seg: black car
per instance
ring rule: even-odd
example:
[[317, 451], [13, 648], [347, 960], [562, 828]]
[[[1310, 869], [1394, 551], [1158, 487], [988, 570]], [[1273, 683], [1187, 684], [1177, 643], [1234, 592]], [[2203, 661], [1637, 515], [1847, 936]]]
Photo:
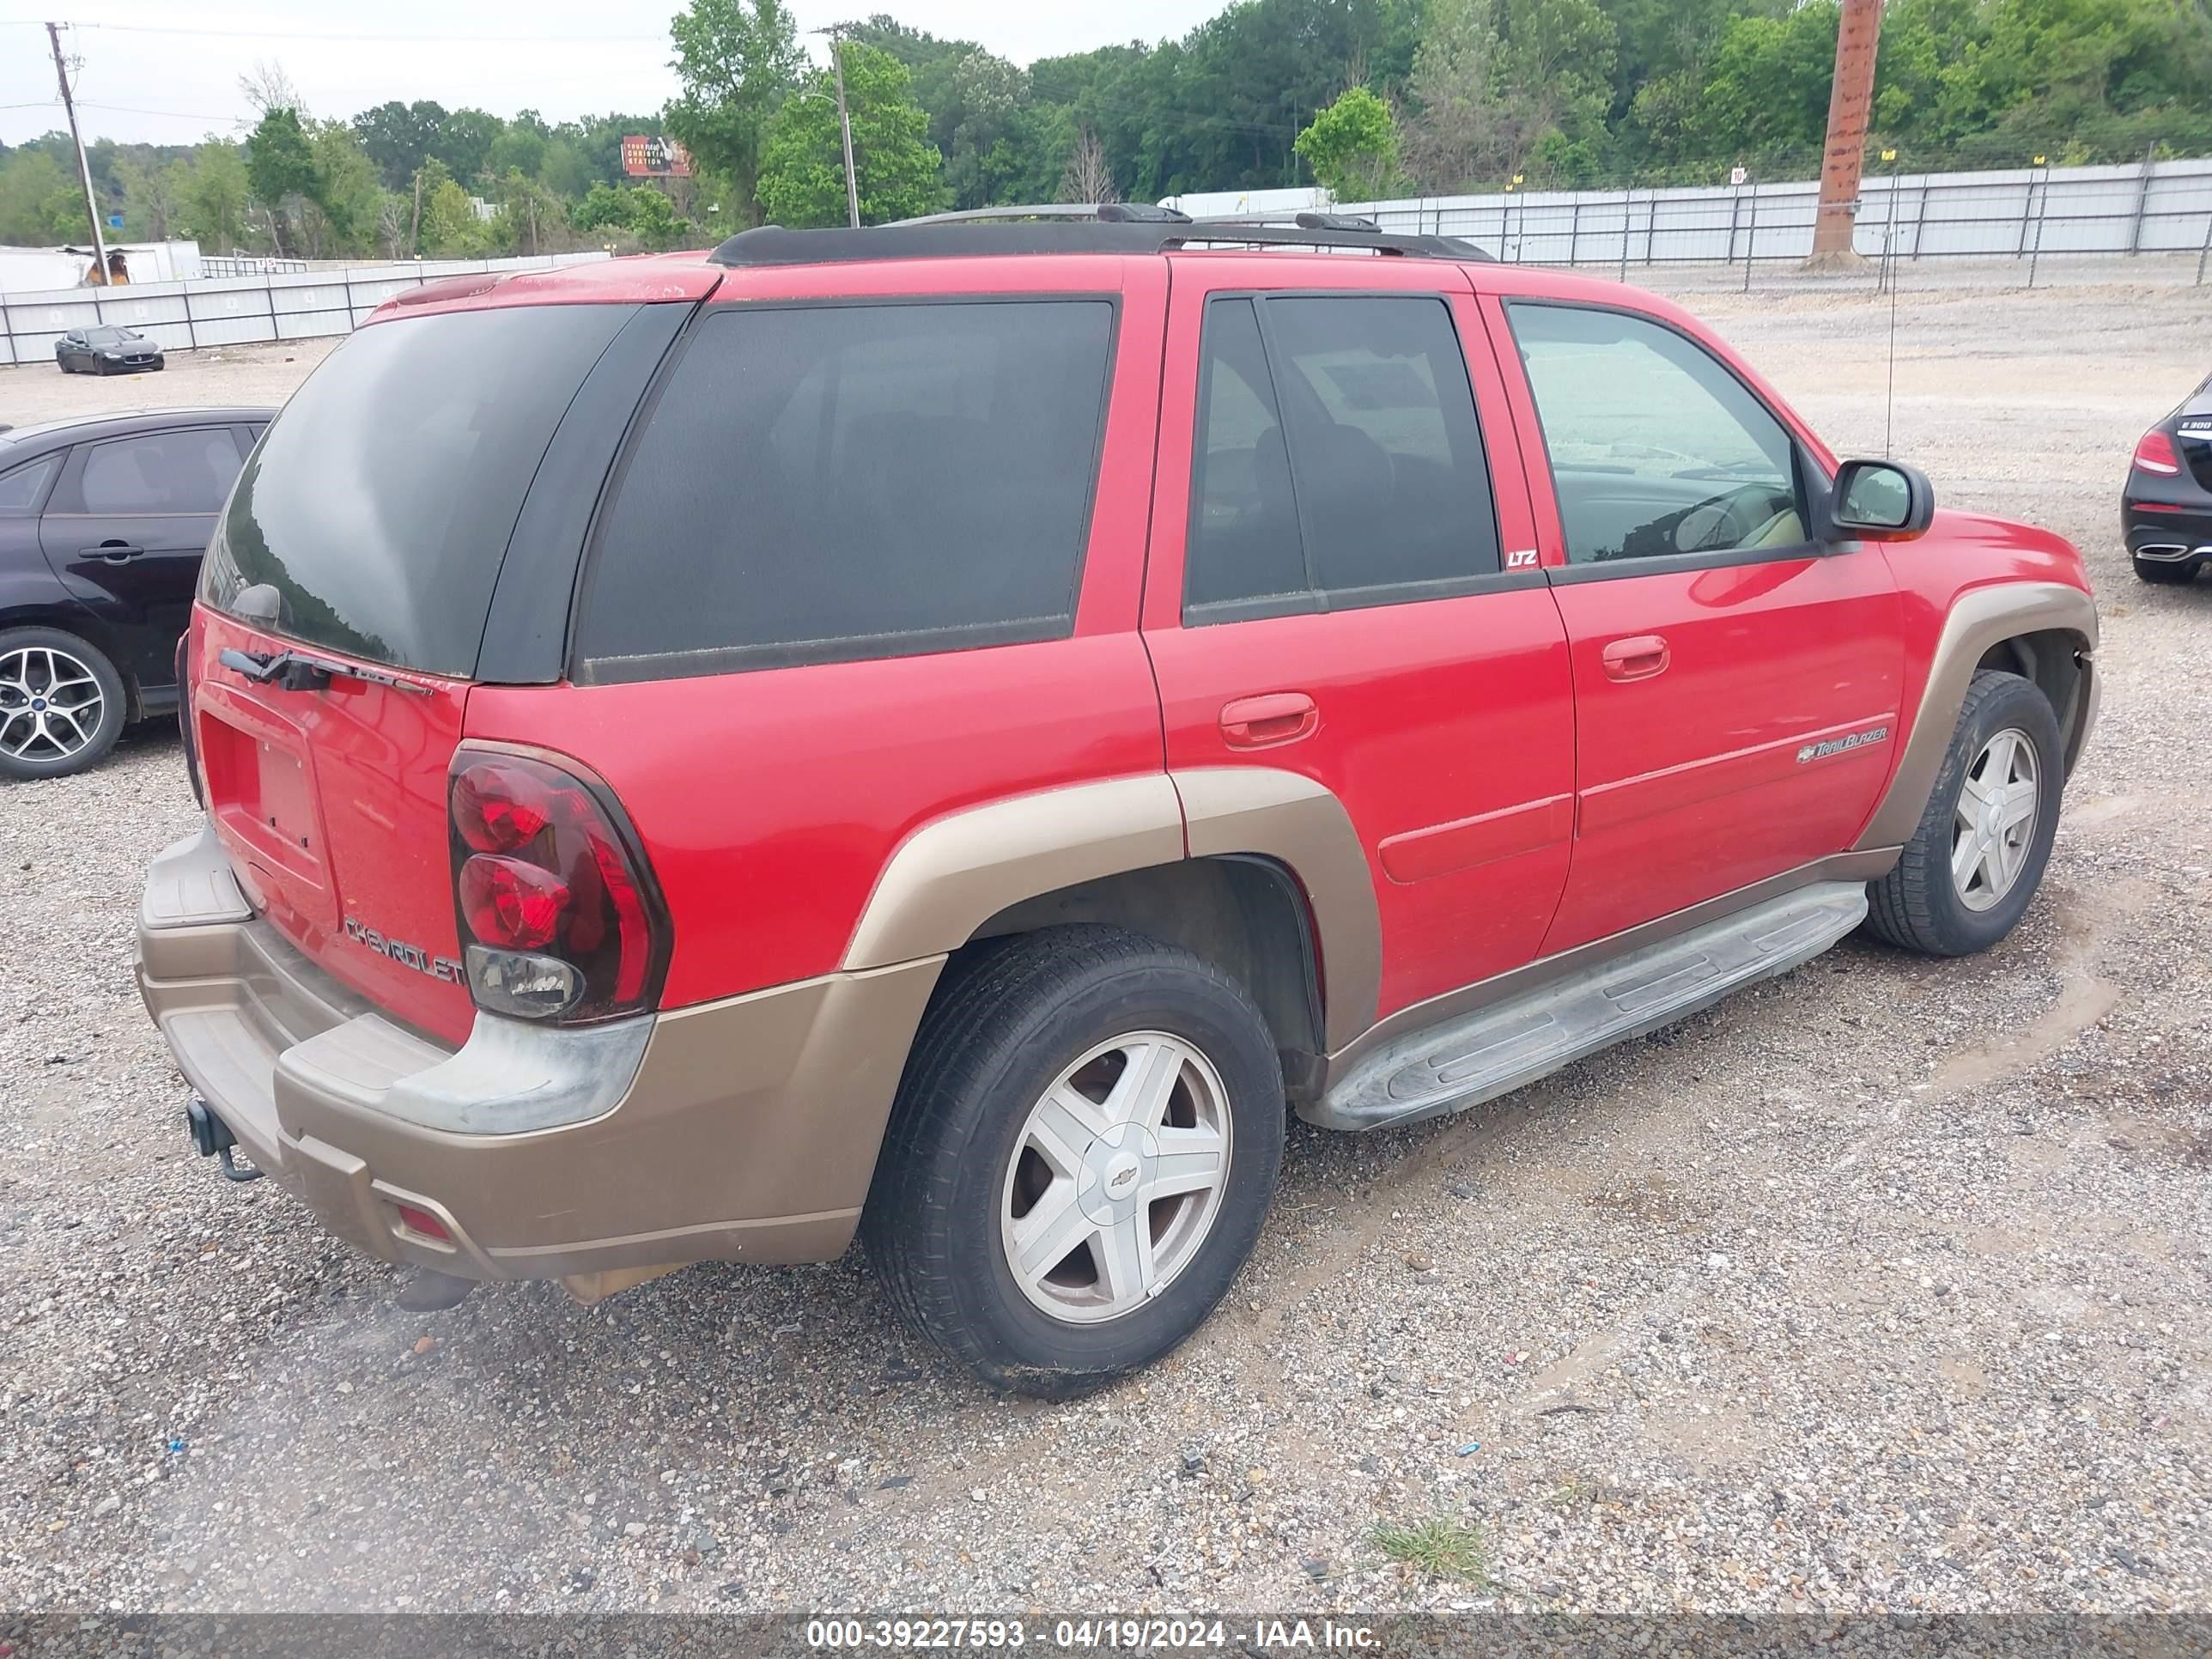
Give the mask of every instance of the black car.
[[106, 374], [163, 369], [166, 359], [161, 347], [140, 331], [120, 326], [105, 325], [70, 331], [56, 342], [56, 362], [63, 373], [83, 372]]
[[176, 645], [187, 623], [201, 560], [220, 509], [250, 449], [275, 411], [261, 407], [143, 412], [0, 428], [0, 778], [52, 777], [83, 769], [107, 753], [125, 722], [174, 708]]
[[2146, 581], [2165, 585], [2191, 582], [2199, 568], [2212, 559], [2212, 379], [2209, 379], [2175, 410], [2142, 436], [2134, 455], [2123, 496], [2123, 530], [2136, 574]]

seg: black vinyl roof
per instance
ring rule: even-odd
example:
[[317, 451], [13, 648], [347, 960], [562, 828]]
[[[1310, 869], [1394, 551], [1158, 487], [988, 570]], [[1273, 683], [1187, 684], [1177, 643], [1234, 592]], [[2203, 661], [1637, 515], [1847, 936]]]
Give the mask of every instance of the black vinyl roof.
[[794, 230], [770, 224], [734, 234], [714, 250], [710, 261], [730, 267], [780, 266], [899, 259], [1063, 254], [1152, 254], [1188, 246], [1341, 249], [1395, 256], [1489, 262], [1493, 256], [1471, 243], [1454, 237], [1380, 231], [1370, 221], [1316, 213], [1297, 214], [1294, 223], [1233, 218], [1194, 220], [1169, 210], [1108, 204], [1004, 208], [945, 215], [870, 228]]

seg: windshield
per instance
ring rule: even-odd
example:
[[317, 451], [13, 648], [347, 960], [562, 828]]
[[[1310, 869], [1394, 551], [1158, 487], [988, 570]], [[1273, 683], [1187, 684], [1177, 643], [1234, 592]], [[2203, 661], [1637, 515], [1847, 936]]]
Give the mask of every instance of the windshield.
[[518, 307], [447, 313], [374, 324], [350, 336], [292, 397], [247, 462], [206, 559], [200, 597], [212, 606], [262, 622], [266, 601], [240, 607], [240, 592], [262, 584], [276, 590], [276, 631], [302, 641], [386, 664], [460, 678], [473, 676], [500, 565], [537, 468], [568, 404], [599, 356], [636, 307], [611, 305]]
[[115, 326], [104, 326], [87, 330], [84, 337], [88, 343], [98, 345], [118, 343], [143, 337], [134, 331]]

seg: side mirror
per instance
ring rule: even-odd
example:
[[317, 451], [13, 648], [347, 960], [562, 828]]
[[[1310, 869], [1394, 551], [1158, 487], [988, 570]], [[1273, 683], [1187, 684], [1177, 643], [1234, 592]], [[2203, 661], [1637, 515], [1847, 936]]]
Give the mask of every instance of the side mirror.
[[1907, 540], [1921, 536], [1930, 526], [1935, 503], [1932, 484], [1920, 470], [1901, 463], [1876, 460], [1854, 460], [1843, 463], [1835, 478], [1828, 506], [1828, 539]]

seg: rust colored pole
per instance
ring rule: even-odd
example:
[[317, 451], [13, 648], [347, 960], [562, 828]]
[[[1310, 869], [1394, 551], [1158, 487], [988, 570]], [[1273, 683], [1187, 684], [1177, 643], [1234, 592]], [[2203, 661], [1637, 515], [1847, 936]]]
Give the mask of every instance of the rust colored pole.
[[1852, 256], [1854, 216], [1860, 188], [1882, 13], [1882, 0], [1843, 0], [1813, 254], [1814, 260], [1849, 260]]

